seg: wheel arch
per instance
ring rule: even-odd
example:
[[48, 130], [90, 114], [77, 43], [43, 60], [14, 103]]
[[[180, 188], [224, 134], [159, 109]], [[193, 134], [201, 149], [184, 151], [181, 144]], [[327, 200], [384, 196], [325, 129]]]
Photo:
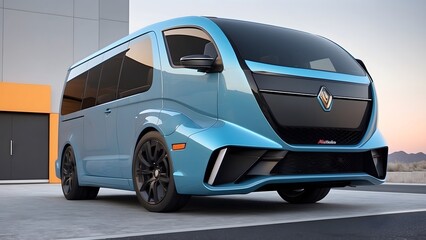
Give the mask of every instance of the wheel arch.
[[152, 126], [147, 126], [149, 127], [144, 128], [139, 134], [135, 142], [134, 148], [133, 151], [135, 151], [137, 146], [139, 142], [142, 138], [145, 135], [150, 132], [159, 132], [163, 137], [164, 139], [164, 134], [158, 129]]
[[[166, 148], [168, 147], [168, 143], [165, 135], [161, 130], [153, 126], [149, 126], [145, 128], [139, 133], [139, 134], [135, 142], [133, 149], [133, 155], [134, 155], [138, 144], [139, 142], [143, 137], [144, 136], [150, 132], [158, 132], [162, 137], [166, 144]], [[173, 171], [174, 168], [173, 165], [173, 158], [170, 162]], [[134, 156], [133, 156], [132, 157], [132, 169], [133, 167], [133, 160]], [[169, 151], [170, 153], [170, 149], [168, 149]], [[132, 174], [133, 176], [133, 173]]]
[[62, 176], [62, 166], [63, 156], [67, 148], [70, 147], [73, 149], [72, 145], [68, 142], [62, 147], [61, 153], [58, 157], [59, 161], [59, 168], [58, 170], [59, 176], [57, 177], [61, 178]]
[[79, 148], [78, 144], [73, 144], [73, 143], [68, 141], [66, 142], [65, 142], [60, 152], [62, 154], [58, 155], [59, 164], [58, 169], [59, 176], [56, 176], [61, 179], [62, 175], [62, 159], [65, 152], [68, 147], [71, 147], [75, 160], [76, 173], [79, 179], [81, 180], [84, 175], [86, 175], [83, 165], [83, 163], [81, 161], [81, 157], [80, 146]]

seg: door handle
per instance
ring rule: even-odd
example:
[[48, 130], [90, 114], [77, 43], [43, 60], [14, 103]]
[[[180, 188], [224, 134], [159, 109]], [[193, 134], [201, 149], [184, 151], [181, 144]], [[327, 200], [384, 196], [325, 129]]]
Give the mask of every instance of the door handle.
[[106, 114], [110, 114], [112, 112], [111, 109], [107, 108], [104, 112]]
[[13, 156], [13, 140], [10, 140], [10, 156]]

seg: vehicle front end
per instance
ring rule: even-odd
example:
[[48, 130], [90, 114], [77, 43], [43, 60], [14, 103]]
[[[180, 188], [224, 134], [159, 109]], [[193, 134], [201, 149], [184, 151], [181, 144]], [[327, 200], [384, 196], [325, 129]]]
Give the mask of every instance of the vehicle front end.
[[[186, 147], [192, 151], [172, 151], [173, 158], [180, 160], [174, 162], [175, 171], [174, 175], [178, 192], [184, 194], [206, 195], [244, 193], [265, 190], [320, 188], [378, 184], [384, 183], [386, 175], [388, 149], [384, 140], [377, 127], [377, 98], [373, 81], [363, 66], [338, 45], [322, 37], [298, 31], [254, 23], [223, 19], [210, 18], [224, 32], [213, 36], [221, 55], [224, 68], [219, 77], [218, 98], [218, 120], [213, 126], [189, 136]], [[186, 132], [184, 125], [175, 130], [177, 134]], [[201, 173], [195, 169], [206, 169]]]

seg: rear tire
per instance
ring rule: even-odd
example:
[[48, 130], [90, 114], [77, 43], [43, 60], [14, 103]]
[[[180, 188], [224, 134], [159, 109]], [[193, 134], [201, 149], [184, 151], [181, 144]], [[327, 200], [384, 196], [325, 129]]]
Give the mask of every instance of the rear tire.
[[134, 188], [139, 202], [143, 207], [152, 212], [168, 212], [175, 211], [181, 208], [186, 204], [190, 197], [189, 195], [184, 195], [178, 194], [176, 190], [173, 176], [172, 163], [169, 152], [166, 147], [167, 145], [160, 133], [152, 131], [154, 132], [149, 132], [141, 138], [136, 147], [133, 159], [133, 164], [132, 171]]
[[62, 157], [61, 170], [61, 182], [62, 190], [64, 195], [67, 200], [82, 200], [95, 199], [99, 191], [99, 187], [83, 187], [79, 186], [75, 157], [72, 147], [68, 146], [65, 150]]
[[277, 190], [278, 193], [281, 197], [282, 198], [289, 203], [295, 204], [299, 204], [314, 203], [319, 201], [323, 199], [329, 193], [330, 189], [331, 188], [302, 188], [300, 189], [281, 189]]

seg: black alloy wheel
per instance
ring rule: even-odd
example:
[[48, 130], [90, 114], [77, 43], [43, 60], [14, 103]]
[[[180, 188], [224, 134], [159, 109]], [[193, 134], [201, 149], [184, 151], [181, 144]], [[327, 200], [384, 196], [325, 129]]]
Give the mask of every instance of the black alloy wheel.
[[155, 212], [163, 212], [174, 211], [180, 208], [186, 203], [189, 198], [189, 196], [177, 194], [172, 175], [172, 169], [170, 157], [164, 141], [161, 135], [157, 132], [149, 132], [141, 138], [136, 148], [133, 163], [133, 180], [135, 191], [139, 201], [147, 210]]
[[99, 187], [83, 187], [79, 186], [75, 157], [72, 147], [68, 146], [65, 150], [62, 156], [61, 171], [61, 184], [63, 193], [66, 199], [71, 200], [78, 200], [95, 199], [99, 191]]
[[73, 152], [71, 147], [68, 147], [65, 151], [63, 156], [62, 165], [62, 178], [61, 176], [62, 189], [65, 196], [68, 196], [72, 192], [74, 183], [73, 183], [75, 178], [74, 175], [75, 174], [74, 157]]
[[165, 147], [157, 140], [153, 139], [145, 142], [140, 150], [137, 155], [139, 162], [137, 166], [136, 173], [138, 177], [137, 180], [137, 184], [140, 191], [142, 197], [147, 203], [152, 204], [157, 204], [161, 202], [164, 198], [167, 192], [168, 187], [170, 179], [169, 166]]

